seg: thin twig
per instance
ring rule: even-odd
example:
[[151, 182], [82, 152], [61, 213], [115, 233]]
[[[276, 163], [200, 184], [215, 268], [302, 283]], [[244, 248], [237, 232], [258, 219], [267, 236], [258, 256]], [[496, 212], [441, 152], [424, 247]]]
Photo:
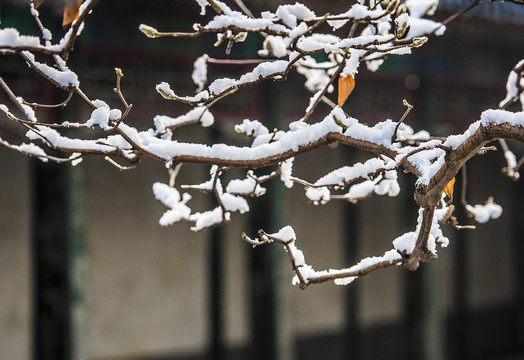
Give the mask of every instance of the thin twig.
[[136, 163], [133, 164], [129, 166], [125, 166], [121, 165], [114, 160], [108, 156], [105, 156], [104, 159], [114, 166], [123, 171], [126, 170], [130, 170], [136, 168], [138, 164]]
[[61, 107], [63, 108], [67, 106], [73, 95], [73, 91], [69, 91], [67, 98], [62, 102], [58, 104], [43, 104], [31, 102], [27, 102], [26, 100], [22, 100], [22, 103], [26, 105], [34, 107], [51, 108], [57, 108]]
[[235, 0], [236, 3], [245, 14], [251, 18], [255, 18], [253, 14], [252, 13], [243, 2], [242, 0]]
[[115, 70], [117, 77], [116, 84], [116, 88], [114, 88], [114, 90], [118, 95], [125, 108], [124, 112], [118, 119], [112, 120], [114, 121], [114, 125], [106, 131], [112, 131], [116, 129], [122, 121], [126, 118], [130, 111], [132, 107], [132, 104], [128, 104], [124, 97], [122, 92], [121, 89], [121, 78], [124, 76], [122, 70], [119, 68], [115, 68]]
[[406, 110], [397, 124], [395, 128], [395, 130], [391, 140], [391, 144], [395, 142], [397, 138], [398, 132], [400, 126], [403, 122], [413, 107], [413, 106], [408, 103], [406, 99], [405, 100], [404, 98], [403, 103], [407, 108]]
[[25, 110], [17, 99], [16, 95], [13, 92], [0, 75], [0, 85], [4, 90], [7, 94], [10, 99], [21, 112], [25, 117]]
[[169, 185], [170, 187], [174, 187], [175, 185], [176, 178], [183, 164], [184, 163], [178, 163], [174, 168], [172, 167], [169, 168]]

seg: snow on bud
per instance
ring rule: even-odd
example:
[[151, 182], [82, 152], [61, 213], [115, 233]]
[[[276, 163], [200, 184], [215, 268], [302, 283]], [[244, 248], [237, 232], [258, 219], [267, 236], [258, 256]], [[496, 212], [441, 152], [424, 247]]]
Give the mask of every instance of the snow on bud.
[[109, 108], [107, 107], [102, 107], [95, 109], [92, 113], [90, 118], [86, 123], [87, 126], [92, 128], [96, 125], [97, 125], [104, 130], [109, 128]]
[[437, 9], [439, 1], [437, 0], [408, 0], [404, 3], [409, 10], [410, 15], [413, 17], [420, 18], [427, 15], [430, 16], [434, 15], [434, 14]]
[[237, 133], [244, 134], [248, 137], [256, 138], [261, 135], [268, 135], [269, 131], [264, 125], [257, 120], [244, 119], [242, 123], [234, 126], [234, 128]]
[[166, 206], [172, 208], [182, 199], [179, 192], [176, 188], [168, 186], [167, 184], [157, 182], [153, 184], [153, 192], [156, 199]]
[[327, 20], [327, 23], [334, 29], [332, 30], [337, 30], [346, 24], [349, 20], [345, 19], [347, 20]]
[[218, 224], [225, 220], [227, 221], [230, 219], [230, 215], [228, 212], [224, 213], [223, 212], [221, 207], [216, 207], [215, 209], [208, 211], [193, 214], [189, 216], [189, 220], [195, 222], [195, 226], [191, 227], [191, 230], [196, 232], [204, 229]]
[[24, 143], [18, 146], [15, 146], [17, 150], [18, 150], [29, 155], [34, 156], [38, 158], [43, 162], [48, 162], [47, 155], [43, 149], [36, 145], [32, 143]]
[[[519, 80], [521, 86], [524, 87], [524, 78], [519, 79], [519, 75], [514, 69], [519, 67], [524, 64], [524, 59], [518, 62], [513, 70], [509, 73], [506, 84], [506, 97], [499, 103], [499, 107], [503, 107], [505, 103], [512, 101], [518, 95], [519, 91]], [[524, 92], [522, 92], [520, 96], [520, 100], [522, 104], [523, 112], [524, 110]]]
[[245, 196], [248, 196], [252, 194], [257, 197], [262, 195], [266, 192], [265, 188], [261, 187], [253, 177], [249, 177], [249, 172], [247, 177], [244, 179], [234, 179], [229, 182], [226, 188], [226, 192], [228, 193]]
[[204, 54], [196, 59], [194, 63], [194, 69], [192, 75], [192, 79], [196, 86], [197, 84], [197, 92], [202, 91], [204, 87], [207, 82], [207, 63], [208, 55]]
[[281, 36], [268, 35], [265, 39], [263, 45], [263, 50], [258, 50], [258, 54], [263, 57], [272, 57], [281, 58], [287, 56], [287, 48], [286, 44]]
[[245, 213], [249, 211], [249, 206], [247, 202], [243, 197], [234, 195], [228, 193], [224, 193], [220, 198], [224, 207], [227, 211], [234, 212], [240, 212], [241, 214]]
[[196, 2], [200, 5], [201, 9], [200, 15], [205, 15], [206, 13], [206, 8], [209, 4], [207, 0], [196, 0]]
[[16, 99], [24, 111], [25, 114], [28, 120], [33, 122], [37, 122], [37, 120], [34, 109], [24, 103], [22, 97], [17, 97]]
[[104, 130], [110, 129], [109, 122], [121, 118], [122, 114], [119, 109], [110, 109], [108, 105], [104, 101], [100, 100], [94, 100], [93, 103], [97, 108], [92, 112], [90, 118], [86, 123], [87, 126], [90, 127], [97, 125]]
[[148, 25], [144, 24], [140, 24], [139, 26], [139, 30], [148, 37], [151, 38], [156, 38], [159, 36], [159, 32], [154, 28]]
[[516, 157], [512, 151], [508, 150], [503, 153], [507, 162], [507, 166], [504, 170], [507, 174], [507, 175], [515, 180], [519, 178], [520, 176], [519, 172], [515, 171], [517, 167], [517, 161]]
[[46, 28], [45, 27], [42, 31], [42, 37], [47, 41], [51, 41], [52, 39], [52, 35], [51, 31]]
[[293, 163], [294, 158], [290, 158], [281, 163], [280, 168], [281, 173], [280, 178], [281, 180], [287, 188], [292, 188], [294, 183], [291, 179]]
[[478, 223], [485, 223], [492, 219], [498, 219], [501, 215], [503, 210], [501, 206], [489, 200], [485, 205], [478, 205], [472, 206], [468, 204], [466, 207], [466, 209], [474, 218]]
[[200, 122], [203, 128], [204, 127], [208, 127], [213, 125], [214, 123], [214, 117], [212, 113], [207, 109], [206, 109], [200, 118]]
[[310, 20], [316, 17], [315, 13], [302, 4], [296, 3], [293, 5], [282, 5], [277, 8], [276, 12], [276, 16], [281, 19], [283, 23], [287, 26], [292, 29], [297, 26], [297, 20]]
[[409, 16], [407, 13], [403, 13], [395, 19], [395, 35], [397, 39], [401, 39], [405, 38], [409, 30]]
[[369, 197], [375, 190], [375, 181], [368, 180], [351, 186], [348, 192], [345, 196], [349, 201], [355, 201]]
[[71, 165], [73, 166], [76, 166], [82, 162], [83, 161], [83, 157], [81, 153], [72, 153], [70, 157], [70, 159], [74, 159], [71, 161]]
[[332, 118], [336, 125], [338, 125], [344, 132], [353, 122], [348, 119], [341, 108], [339, 107], [335, 107], [331, 112], [331, 114]]
[[328, 188], [326, 187], [309, 187], [306, 191], [306, 197], [313, 202], [314, 205], [325, 204], [330, 201], [330, 192]]
[[377, 195], [387, 195], [391, 197], [397, 196], [400, 192], [400, 187], [397, 180], [397, 172], [393, 170], [386, 172], [383, 179], [376, 185], [374, 190]]
[[13, 28], [7, 28], [3, 29], [0, 29], [0, 46], [14, 47], [37, 47], [40, 45], [40, 41], [38, 37], [34, 36], [21, 35], [17, 29]]
[[283, 241], [284, 242], [294, 242], [296, 238], [296, 235], [294, 230], [291, 226], [287, 225], [279, 230], [277, 233], [271, 234], [270, 235], [270, 236], [278, 239]]
[[162, 226], [167, 226], [185, 219], [189, 219], [192, 210], [185, 204], [192, 198], [189, 194], [185, 193], [181, 196], [178, 190], [165, 184], [157, 182], [153, 184], [153, 191], [155, 198], [170, 209], [163, 214], [159, 220], [159, 224]]
[[428, 39], [426, 36], [422, 36], [424, 37], [417, 37], [413, 38], [413, 47], [417, 48], [420, 47], [426, 43]]

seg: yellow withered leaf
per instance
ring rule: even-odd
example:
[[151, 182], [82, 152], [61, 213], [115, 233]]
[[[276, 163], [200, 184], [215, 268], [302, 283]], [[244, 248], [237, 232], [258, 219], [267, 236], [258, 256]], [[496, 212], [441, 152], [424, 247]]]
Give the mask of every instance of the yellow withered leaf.
[[453, 200], [453, 193], [454, 189], [455, 179], [454, 177], [446, 186], [444, 190], [445, 195], [449, 197], [449, 199], [448, 204], [452, 202]]
[[72, 22], [78, 18], [79, 14], [79, 9], [82, 2], [82, 0], [66, 0], [65, 2], [65, 6], [63, 16], [63, 27], [65, 27], [69, 26]]
[[353, 90], [355, 86], [355, 80], [353, 76], [352, 75], [348, 75], [344, 76], [340, 75], [338, 81], [338, 107], [342, 107], [349, 96]]
[[[63, 15], [63, 23], [62, 25], [64, 28], [68, 26], [75, 20], [78, 18], [80, 5], [82, 4], [82, 0], [64, 0], [65, 3]], [[44, 0], [35, 0], [33, 2], [36, 9], [42, 4]]]

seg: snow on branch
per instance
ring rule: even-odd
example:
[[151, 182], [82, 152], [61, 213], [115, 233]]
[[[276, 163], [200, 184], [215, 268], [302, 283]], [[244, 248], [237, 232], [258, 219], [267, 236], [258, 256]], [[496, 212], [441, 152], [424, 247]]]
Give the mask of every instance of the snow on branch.
[[[416, 229], [393, 239], [393, 248], [380, 256], [367, 258], [347, 269], [317, 270], [306, 263], [304, 254], [298, 249], [294, 230], [290, 225], [271, 235], [260, 230], [258, 239], [243, 238], [254, 246], [270, 242], [282, 243], [290, 258], [295, 276], [293, 282], [302, 288], [325, 281], [346, 284], [374, 270], [394, 266], [414, 270], [422, 263], [436, 259], [436, 245], [446, 246], [450, 240], [443, 234], [443, 226], [448, 224], [458, 228], [472, 228], [459, 224], [453, 213], [455, 206], [445, 202], [444, 198], [452, 200], [455, 174], [474, 156], [487, 150], [490, 142], [499, 140], [507, 165], [503, 172], [516, 181], [524, 158], [518, 160], [504, 139], [524, 142], [524, 60], [520, 60], [510, 72], [506, 84], [506, 95], [497, 109], [488, 109], [463, 133], [441, 138], [433, 137], [425, 130], [416, 132], [405, 121], [412, 106], [405, 102], [408, 109], [401, 119], [388, 119], [386, 114], [376, 125], [369, 126], [344, 111], [343, 106], [357, 83], [362, 63], [371, 71], [376, 71], [389, 55], [409, 55], [413, 49], [422, 46], [433, 37], [443, 35], [451, 22], [480, 3], [476, 1], [442, 21], [432, 20], [439, 3], [435, 0], [411, 0], [359, 1], [338, 14], [318, 14], [301, 3], [279, 5], [274, 11], [264, 11], [257, 17], [239, 0], [235, 1], [241, 11], [233, 10], [222, 0], [196, 0], [204, 15], [208, 10], [212, 14], [206, 24], [195, 23], [192, 29], [179, 29], [175, 32], [161, 32], [148, 24], [138, 27], [147, 37], [195, 37], [207, 33], [217, 34], [215, 46], [225, 45], [225, 58], [218, 59], [202, 54], [195, 59], [191, 76], [197, 90], [191, 94], [180, 94], [165, 80], [153, 87], [163, 98], [187, 104], [192, 107], [175, 116], [155, 115], [149, 129], [137, 129], [128, 118], [133, 115], [132, 105], [126, 101], [124, 72], [117, 67], [115, 90], [120, 102], [116, 105], [83, 91], [81, 79], [66, 61], [76, 39], [80, 35], [88, 14], [95, 9], [96, 0], [85, 0], [80, 7], [78, 16], [56, 43], [32, 3], [27, 6], [39, 28], [39, 34], [22, 34], [15, 28], [0, 28], [0, 56], [19, 56], [43, 80], [64, 91], [64, 102], [50, 105], [26, 100], [16, 94], [0, 75], [0, 86], [9, 99], [9, 104], [0, 104], [1, 121], [13, 122], [25, 130], [25, 141], [18, 145], [0, 138], [0, 144], [15, 151], [47, 161], [79, 163], [86, 155], [100, 155], [120, 169], [132, 169], [144, 159], [152, 159], [165, 165], [169, 175], [168, 183], [156, 182], [153, 186], [154, 197], [167, 208], [158, 223], [163, 226], [187, 221], [193, 230], [198, 231], [230, 221], [232, 213], [245, 213], [251, 210], [247, 200], [266, 194], [266, 181], [280, 181], [289, 189], [295, 184], [304, 185], [306, 198], [317, 205], [338, 199], [354, 203], [374, 195], [396, 197], [401, 190], [397, 180], [397, 171], [409, 172], [416, 177], [414, 196], [419, 209]], [[213, 127], [217, 114], [212, 107], [227, 96], [232, 96], [238, 89], [269, 80], [285, 81], [290, 73], [298, 74], [311, 95], [302, 117], [293, 119], [285, 129], [268, 129], [260, 119], [239, 119], [234, 131], [246, 138], [246, 145], [192, 143], [179, 138], [177, 128], [198, 124], [204, 128]], [[298, 156], [333, 143], [368, 152], [371, 156], [367, 160], [333, 168], [317, 179], [307, 180], [294, 172], [293, 163]], [[73, 96], [85, 104], [87, 117], [69, 122], [39, 122], [42, 108], [67, 106]], [[184, 162], [209, 166], [209, 178], [175, 187], [175, 178]], [[491, 200], [484, 205], [470, 205], [463, 199], [463, 204], [470, 215], [481, 223], [501, 216], [502, 208]], [[233, 46], [246, 40], [247, 36], [260, 36], [261, 46], [251, 59], [235, 59], [228, 56]], [[212, 78], [216, 63], [249, 66], [250, 70], [232, 77]], [[202, 192], [213, 198], [214, 204], [208, 209], [194, 211], [191, 202], [193, 192]], [[322, 101], [332, 109], [319, 115], [320, 121], [310, 122]], [[82, 136], [73, 136], [63, 130], [71, 128], [83, 128]], [[243, 174], [235, 179], [224, 175], [235, 167]], [[523, 111], [510, 111], [510, 105], [519, 101]], [[337, 103], [329, 98], [339, 83]]]

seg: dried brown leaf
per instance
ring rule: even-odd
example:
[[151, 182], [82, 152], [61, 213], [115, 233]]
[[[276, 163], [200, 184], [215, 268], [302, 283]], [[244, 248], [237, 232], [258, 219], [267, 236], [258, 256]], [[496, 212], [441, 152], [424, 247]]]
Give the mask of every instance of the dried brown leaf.
[[353, 76], [351, 75], [344, 76], [340, 75], [338, 81], [338, 107], [342, 107], [349, 96], [353, 90], [355, 86], [355, 80]]
[[82, 0], [65, 0], [65, 6], [63, 16], [63, 27], [67, 27], [68, 26], [79, 17], [79, 9], [82, 2]]
[[455, 178], [453, 178], [446, 186], [444, 190], [445, 195], [449, 197], [449, 199], [448, 204], [452, 202], [453, 200], [453, 194], [454, 190]]

